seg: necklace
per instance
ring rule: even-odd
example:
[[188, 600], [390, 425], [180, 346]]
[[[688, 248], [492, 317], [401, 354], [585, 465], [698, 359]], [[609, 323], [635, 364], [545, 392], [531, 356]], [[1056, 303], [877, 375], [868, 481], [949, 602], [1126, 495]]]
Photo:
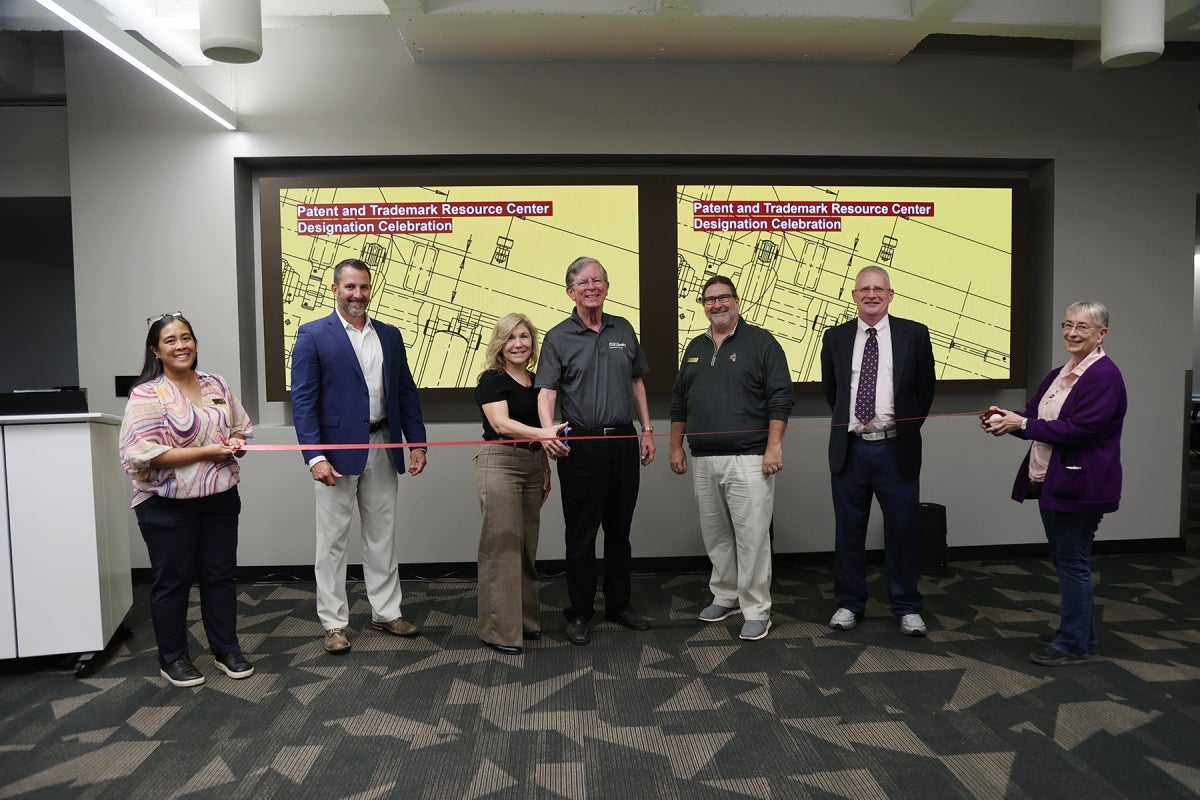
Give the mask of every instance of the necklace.
[[512, 380], [521, 386], [527, 388], [533, 384], [527, 370], [521, 369], [518, 374], [514, 374], [506, 368], [505, 372]]

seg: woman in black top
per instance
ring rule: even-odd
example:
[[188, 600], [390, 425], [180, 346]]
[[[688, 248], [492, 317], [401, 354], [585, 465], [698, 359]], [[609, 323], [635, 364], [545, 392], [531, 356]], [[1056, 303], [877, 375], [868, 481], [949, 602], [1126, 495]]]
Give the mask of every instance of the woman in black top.
[[478, 623], [480, 639], [496, 652], [512, 655], [522, 654], [522, 641], [540, 638], [538, 580], [535, 565], [541, 509], [550, 491], [551, 477], [548, 461], [540, 442], [528, 440], [561, 437], [566, 423], [547, 427], [538, 427], [537, 396], [532, 369], [537, 361], [537, 329], [527, 317], [513, 312], [497, 321], [487, 352], [484, 371], [480, 375], [474, 397], [482, 412], [485, 443], [476, 457], [476, 480], [483, 520], [478, 555]]

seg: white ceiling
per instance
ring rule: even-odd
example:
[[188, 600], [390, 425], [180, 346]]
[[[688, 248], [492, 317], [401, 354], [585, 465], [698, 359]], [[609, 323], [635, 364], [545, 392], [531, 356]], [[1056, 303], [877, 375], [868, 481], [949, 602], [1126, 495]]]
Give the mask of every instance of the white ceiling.
[[[975, 47], [1027, 49], [1036, 41], [1072, 54], [1077, 68], [1097, 67], [1102, 0], [262, 0], [263, 28], [376, 24], [395, 31], [395, 40], [416, 62], [685, 61], [896, 65], [918, 46], [951, 43], [957, 50]], [[53, 49], [60, 46], [60, 31], [67, 27], [31, 0], [0, 0], [0, 95], [54, 94]], [[198, 49], [199, 0], [81, 0], [100, 6], [114, 23], [148, 42], [181, 67], [199, 67], [209, 64]], [[1166, 0], [1166, 52], [1195, 53], [1200, 39], [1200, 0]]]

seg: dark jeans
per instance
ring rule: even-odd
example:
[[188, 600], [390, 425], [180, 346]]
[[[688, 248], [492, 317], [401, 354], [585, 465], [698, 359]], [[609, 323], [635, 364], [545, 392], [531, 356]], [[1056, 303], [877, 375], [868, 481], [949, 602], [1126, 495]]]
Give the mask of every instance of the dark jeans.
[[1099, 643], [1094, 617], [1094, 599], [1090, 560], [1095, 533], [1102, 519], [1103, 514], [1085, 514], [1056, 511], [1039, 508], [1060, 585], [1060, 626], [1051, 643], [1052, 647], [1074, 657], [1084, 659], [1088, 657], [1089, 647], [1096, 648]]
[[241, 504], [237, 486], [219, 494], [193, 499], [171, 499], [155, 496], [136, 506], [134, 511], [149, 554], [154, 578], [151, 596], [151, 613], [161, 664], [166, 665], [188, 654], [187, 615], [190, 589], [194, 581], [199, 583], [202, 619], [211, 652], [217, 656], [240, 651], [236, 633], [236, 555], [238, 539], [238, 520]]
[[627, 438], [572, 441], [570, 455], [557, 461], [565, 525], [566, 571], [570, 605], [563, 613], [569, 619], [590, 620], [594, 613], [596, 578], [596, 538], [601, 525], [604, 531], [604, 574], [603, 587], [607, 615], [615, 615], [629, 607], [631, 591], [630, 564], [631, 553], [630, 530], [640, 484], [640, 448], [637, 436]]
[[892, 612], [898, 616], [921, 612], [924, 600], [918, 589], [920, 573], [920, 480], [907, 478], [900, 473], [896, 439], [867, 442], [851, 436], [844, 469], [830, 477], [835, 514], [835, 546], [834, 593], [837, 606], [859, 614], [865, 610], [868, 594], [866, 575], [865, 548], [872, 496], [878, 499], [884, 518], [885, 569]]

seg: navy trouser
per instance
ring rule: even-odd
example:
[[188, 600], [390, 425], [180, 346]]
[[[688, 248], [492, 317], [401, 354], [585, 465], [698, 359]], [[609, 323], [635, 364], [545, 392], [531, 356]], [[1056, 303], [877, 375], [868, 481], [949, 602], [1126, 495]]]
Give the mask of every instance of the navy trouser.
[[1055, 511], [1040, 507], [1040, 513], [1060, 584], [1060, 625], [1050, 645], [1057, 650], [1080, 659], [1088, 658], [1089, 648], [1098, 648], [1099, 641], [1094, 619], [1094, 593], [1090, 561], [1095, 534], [1103, 515]]
[[629, 607], [631, 591], [630, 561], [631, 557], [630, 530], [640, 484], [640, 445], [631, 425], [628, 438], [596, 439], [570, 442], [570, 455], [557, 461], [565, 525], [566, 573], [570, 603], [564, 614], [569, 619], [589, 620], [593, 617], [596, 582], [595, 545], [599, 527], [604, 529], [604, 574], [603, 587], [607, 615], [614, 616]]
[[187, 616], [190, 588], [195, 581], [199, 583], [202, 619], [211, 652], [216, 656], [240, 651], [236, 633], [236, 559], [240, 497], [236, 486], [219, 494], [193, 499], [172, 499], [154, 496], [133, 508], [150, 557], [153, 574], [151, 613], [161, 664], [166, 665], [188, 654]]
[[900, 473], [896, 439], [865, 441], [851, 435], [843, 470], [831, 476], [835, 519], [834, 595], [837, 606], [862, 615], [868, 596], [865, 559], [865, 547], [872, 497], [877, 498], [884, 517], [885, 570], [892, 613], [898, 616], [921, 612], [924, 600], [918, 589], [920, 574], [920, 496], [919, 478], [908, 478]]

